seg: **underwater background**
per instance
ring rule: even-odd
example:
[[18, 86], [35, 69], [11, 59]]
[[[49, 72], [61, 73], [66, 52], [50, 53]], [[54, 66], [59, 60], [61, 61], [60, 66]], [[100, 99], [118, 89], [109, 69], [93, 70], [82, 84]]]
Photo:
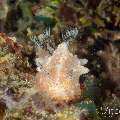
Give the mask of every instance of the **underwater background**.
[[118, 0], [0, 0], [0, 120], [120, 120], [120, 1]]

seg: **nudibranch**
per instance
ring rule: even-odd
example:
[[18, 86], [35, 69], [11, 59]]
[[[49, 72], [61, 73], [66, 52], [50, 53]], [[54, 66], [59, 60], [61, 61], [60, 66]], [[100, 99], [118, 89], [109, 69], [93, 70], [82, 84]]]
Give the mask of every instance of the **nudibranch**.
[[75, 55], [71, 54], [66, 43], [64, 42], [62, 43], [61, 43], [53, 53], [52, 56], [47, 57], [47, 59], [39, 70], [39, 71], [36, 76], [36, 80], [37, 88], [39, 93], [43, 93], [41, 94], [49, 97], [48, 98], [57, 103], [61, 103], [65, 102], [74, 101], [81, 98], [81, 93], [82, 93], [80, 88], [79, 79], [80, 75], [85, 74], [89, 72], [89, 69], [85, 67], [81, 64], [81, 60]]

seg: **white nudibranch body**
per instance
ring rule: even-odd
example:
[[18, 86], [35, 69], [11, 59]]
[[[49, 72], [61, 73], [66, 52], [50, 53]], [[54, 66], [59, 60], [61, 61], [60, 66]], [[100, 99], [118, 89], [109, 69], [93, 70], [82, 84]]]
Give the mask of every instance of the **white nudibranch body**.
[[68, 47], [64, 41], [63, 43], [61, 43], [53, 53], [52, 56], [49, 56], [42, 65], [42, 66], [38, 72], [36, 78], [37, 82], [36, 82], [38, 90], [38, 92], [45, 94], [45, 96], [48, 96], [51, 100], [59, 102], [63, 101], [67, 101], [79, 99], [81, 98], [81, 91], [79, 81], [80, 74], [81, 75], [89, 72], [88, 68], [87, 68], [82, 65], [87, 63], [87, 61], [85, 58], [84, 60], [80, 59], [75, 55], [75, 56], [69, 51]]

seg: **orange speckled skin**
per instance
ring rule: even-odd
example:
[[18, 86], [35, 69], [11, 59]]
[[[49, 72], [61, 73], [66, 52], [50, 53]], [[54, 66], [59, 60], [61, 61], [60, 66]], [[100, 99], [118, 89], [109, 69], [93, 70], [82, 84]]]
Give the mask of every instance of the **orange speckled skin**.
[[[58, 46], [58, 47], [54, 52], [52, 56], [50, 57], [49, 58], [47, 62], [43, 67], [45, 70], [45, 71], [41, 69], [41, 71], [39, 71], [36, 77], [37, 81], [37, 85], [38, 91], [46, 95], [52, 100], [57, 102], [57, 103], [73, 101], [77, 100], [81, 98], [81, 91], [79, 81], [79, 77], [80, 75], [85, 73], [88, 72], [88, 69], [83, 66], [81, 66], [79, 59], [78, 60], [77, 56], [73, 56], [66, 47], [65, 47], [63, 43], [62, 45]], [[48, 73], [48, 74], [45, 72], [46, 70]]]

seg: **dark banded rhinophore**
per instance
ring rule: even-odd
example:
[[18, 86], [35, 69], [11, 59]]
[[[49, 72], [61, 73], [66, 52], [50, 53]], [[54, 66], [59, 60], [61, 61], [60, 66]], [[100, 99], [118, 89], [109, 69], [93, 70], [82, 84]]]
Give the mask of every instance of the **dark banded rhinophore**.
[[30, 35], [30, 38], [31, 40], [36, 46], [41, 47], [43, 48], [45, 44], [49, 41], [50, 35], [50, 28], [46, 28], [46, 29], [42, 34], [36, 35]]
[[64, 41], [68, 41], [72, 39], [75, 39], [77, 36], [79, 32], [78, 28], [76, 27], [70, 27], [66, 29], [61, 33], [62, 40]]
[[[36, 46], [47, 49], [49, 51], [52, 51], [48, 49], [50, 48], [51, 49], [55, 49], [56, 46], [53, 44], [56, 44], [52, 41], [51, 36], [51, 30], [49, 26], [48, 28], [46, 28], [44, 32], [38, 35], [30, 34], [29, 36], [31, 40], [35, 45]], [[66, 44], [70, 44], [68, 43], [72, 40], [76, 40], [75, 39], [79, 33], [79, 29], [76, 27], [69, 27], [65, 29], [61, 32], [61, 40], [59, 41], [66, 42]], [[31, 32], [30, 30], [29, 32]]]
[[37, 46], [41, 46], [42, 45], [37, 36], [35, 35], [31, 35], [30, 38], [33, 43]]

